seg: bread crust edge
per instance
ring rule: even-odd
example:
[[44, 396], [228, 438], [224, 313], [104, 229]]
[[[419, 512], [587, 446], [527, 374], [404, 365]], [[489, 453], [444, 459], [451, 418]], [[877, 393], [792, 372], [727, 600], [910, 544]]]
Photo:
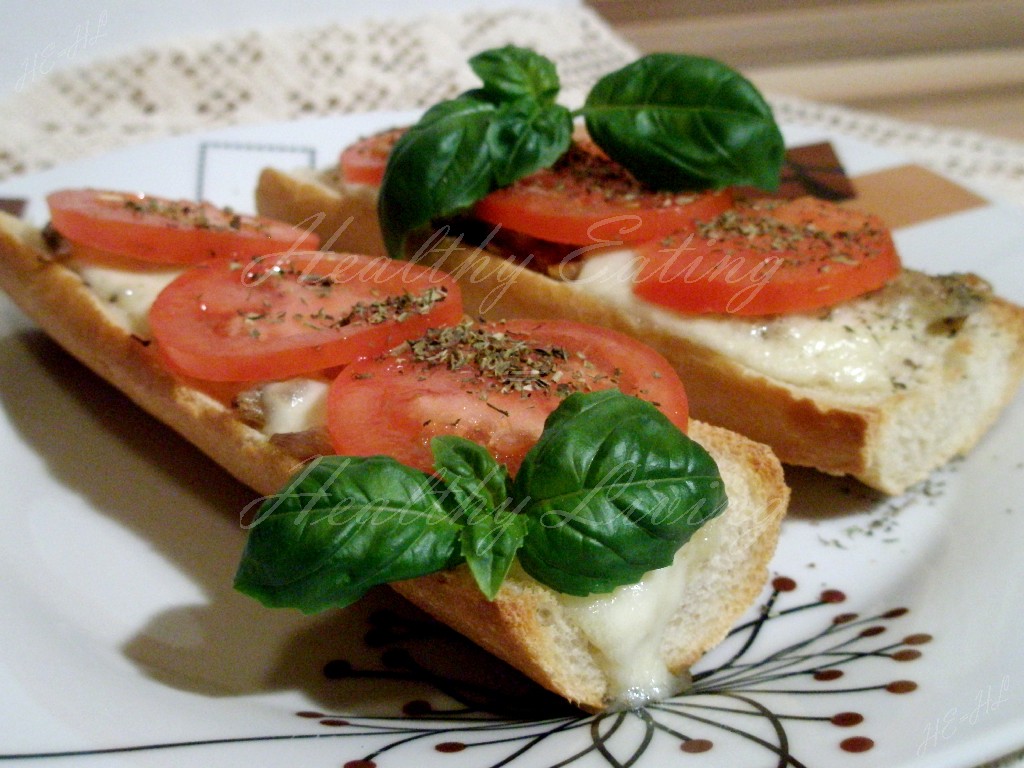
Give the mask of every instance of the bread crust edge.
[[[905, 412], [926, 405], [920, 400], [935, 400], [942, 392], [895, 392], [870, 404], [853, 405], [825, 391], [797, 387], [769, 378], [704, 345], [679, 336], [655, 322], [624, 312], [581, 290], [477, 248], [464, 246], [451, 239], [440, 239], [422, 253], [414, 246], [409, 249], [417, 261], [430, 263], [458, 277], [467, 311], [492, 319], [519, 317], [561, 318], [602, 325], [643, 340], [667, 358], [685, 382], [694, 418], [726, 427], [770, 446], [783, 463], [808, 467], [833, 475], [848, 475], [884, 493], [899, 494], [949, 460], [972, 449], [1016, 394], [1024, 375], [1024, 309], [995, 296], [983, 310], [1005, 337], [1006, 351], [999, 391], [986, 402], [972, 402], [974, 410], [956, 440], [934, 446], [930, 454], [905, 467], [892, 460], [893, 426]], [[272, 210], [286, 221], [302, 220], [312, 211], [328, 212], [342, 206], [348, 215], [376, 221], [375, 198], [365, 189], [341, 187], [335, 178], [313, 173], [300, 176], [276, 169], [264, 169], [256, 192], [257, 210]], [[344, 234], [331, 240], [334, 247], [348, 247]], [[935, 386], [956, 387], [955, 374]], [[325, 229], [321, 234], [330, 240], [332, 233]]]

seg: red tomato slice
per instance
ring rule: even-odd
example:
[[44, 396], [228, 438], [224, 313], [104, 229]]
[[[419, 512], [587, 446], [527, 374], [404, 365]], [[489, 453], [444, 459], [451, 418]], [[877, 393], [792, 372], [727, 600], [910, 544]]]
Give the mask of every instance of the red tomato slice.
[[288, 250], [312, 250], [320, 247], [317, 235], [271, 219], [238, 214], [229, 209], [217, 207], [209, 203], [170, 199], [143, 194], [89, 189], [65, 189], [47, 196], [53, 228], [74, 245], [149, 262], [165, 264], [192, 264], [214, 257], [250, 258], [254, 256]]
[[682, 431], [687, 429], [688, 409], [685, 391], [675, 371], [661, 355], [635, 339], [607, 329], [566, 321], [517, 320], [483, 325], [466, 324], [432, 331], [429, 335], [382, 356], [360, 360], [344, 369], [332, 384], [328, 402], [328, 427], [335, 450], [348, 456], [391, 455], [406, 464], [430, 472], [434, 464], [428, 442], [436, 435], [455, 434], [483, 444], [515, 474], [526, 452], [540, 436], [546, 418], [567, 395], [575, 391], [596, 391], [615, 387], [656, 404]]
[[[642, 242], [680, 230], [692, 231], [695, 221], [713, 218], [734, 204], [730, 190], [688, 193], [652, 192], [588, 140], [577, 140], [563, 158], [551, 168], [539, 171], [505, 188], [493, 192], [475, 205], [473, 215], [488, 223], [541, 240], [576, 246], [583, 246], [606, 242]], [[339, 159], [343, 181], [380, 186], [391, 149], [406, 129], [399, 128], [373, 135], [346, 148]]]
[[299, 252], [257, 257], [247, 265], [224, 259], [192, 267], [167, 286], [156, 299], [149, 316], [153, 336], [170, 365], [188, 375], [211, 381], [274, 380], [339, 366], [366, 355], [377, 355], [436, 326], [458, 322], [462, 316], [461, 294], [455, 280], [444, 273], [405, 262], [350, 254]]
[[390, 153], [395, 144], [407, 129], [403, 128], [394, 128], [366, 137], [344, 149], [339, 157], [339, 169], [342, 180], [347, 183], [377, 186], [381, 184]]
[[697, 234], [677, 235], [648, 243], [636, 248], [639, 265], [633, 291], [642, 299], [683, 313], [728, 313], [740, 315], [762, 315], [817, 310], [877, 289], [899, 273], [902, 266], [889, 230], [878, 217], [847, 209], [825, 201], [807, 197], [789, 201], [760, 201], [742, 205], [698, 227]]
[[581, 246], [604, 242], [644, 242], [679, 230], [691, 231], [695, 221], [713, 218], [731, 206], [733, 199], [730, 191], [680, 193], [652, 192], [620, 165], [583, 144], [574, 143], [568, 152], [551, 168], [539, 171], [489, 195], [476, 204], [472, 213], [481, 220], [545, 240]]

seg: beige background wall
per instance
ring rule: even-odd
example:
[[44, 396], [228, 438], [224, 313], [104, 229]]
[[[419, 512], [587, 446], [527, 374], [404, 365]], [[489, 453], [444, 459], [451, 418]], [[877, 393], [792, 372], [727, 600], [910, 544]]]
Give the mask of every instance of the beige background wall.
[[620, 33], [644, 51], [667, 50], [714, 56], [743, 71], [765, 91], [795, 95], [872, 111], [904, 119], [979, 130], [1024, 141], [1024, 0], [721, 0], [717, 3], [695, 0], [587, 0]]

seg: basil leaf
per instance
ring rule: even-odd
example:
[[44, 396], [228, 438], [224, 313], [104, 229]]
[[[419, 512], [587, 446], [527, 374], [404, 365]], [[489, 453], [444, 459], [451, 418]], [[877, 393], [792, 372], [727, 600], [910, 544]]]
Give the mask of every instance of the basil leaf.
[[467, 209], [490, 192], [554, 163], [570, 146], [573, 119], [570, 110], [555, 103], [560, 84], [553, 62], [527, 49], [508, 46], [483, 52], [469, 61], [484, 86], [432, 107], [393, 147], [379, 192], [378, 214], [385, 247], [392, 258], [403, 258], [407, 235], [438, 218], [447, 217]]
[[496, 596], [518, 552], [523, 544], [527, 530], [527, 518], [509, 509], [507, 504], [489, 514], [477, 514], [468, 519], [460, 538], [461, 547], [460, 552], [483, 594], [491, 601]]
[[537, 580], [561, 592], [577, 595], [608, 592], [621, 585], [636, 583], [648, 571], [670, 565], [677, 551], [700, 526], [723, 510], [727, 500], [716, 464], [706, 451], [680, 431], [650, 403], [612, 391], [570, 395], [549, 418], [541, 438], [524, 459], [513, 486], [513, 495], [527, 519], [527, 535], [518, 556], [524, 569]]
[[483, 91], [496, 101], [517, 100], [525, 96], [539, 104], [553, 104], [560, 89], [560, 83], [554, 62], [531, 50], [510, 45], [502, 48], [487, 50], [469, 59], [469, 65], [484, 83]]
[[450, 517], [427, 475], [387, 457], [356, 458], [332, 456], [320, 458], [301, 472], [280, 493], [265, 499], [252, 526], [235, 580], [235, 588], [272, 607], [294, 607], [308, 613], [352, 604], [374, 585], [421, 576], [453, 566], [462, 560], [457, 546], [461, 525]]
[[466, 518], [482, 512], [489, 514], [507, 502], [511, 483], [506, 466], [498, 463], [486, 448], [470, 440], [454, 435], [442, 435], [433, 438], [430, 443], [436, 472], [444, 483], [444, 492], [451, 496], [456, 509], [462, 510]]
[[502, 106], [488, 130], [487, 140], [492, 162], [492, 176], [494, 189], [510, 185], [523, 177], [555, 163], [569, 148], [573, 129], [571, 112], [566, 108], [559, 105], [540, 106], [527, 100], [523, 100]]
[[494, 599], [523, 541], [526, 530], [526, 519], [509, 509], [511, 482], [506, 468], [498, 463], [484, 446], [457, 436], [438, 436], [431, 441], [437, 473], [441, 478], [452, 501], [448, 506], [458, 508], [463, 526], [460, 536], [461, 554], [478, 585], [488, 599]]
[[721, 62], [701, 57], [666, 53], [647, 56], [601, 78], [588, 95], [583, 112], [590, 136], [609, 156], [629, 169], [637, 178], [655, 189], [676, 190], [746, 184], [772, 190], [778, 186], [784, 151], [783, 138], [766, 101], [747, 79]]
[[409, 233], [428, 224], [436, 217], [447, 216], [469, 207], [493, 189], [492, 162], [487, 138], [497, 107], [489, 101], [465, 95], [434, 106], [398, 140], [391, 152], [379, 192], [378, 215], [386, 248], [393, 258], [403, 258], [405, 241]]

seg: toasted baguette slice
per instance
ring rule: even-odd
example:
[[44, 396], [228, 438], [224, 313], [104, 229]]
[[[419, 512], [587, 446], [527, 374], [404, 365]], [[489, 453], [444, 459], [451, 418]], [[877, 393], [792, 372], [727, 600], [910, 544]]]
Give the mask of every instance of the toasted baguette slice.
[[[708, 650], [720, 642], [762, 589], [789, 496], [778, 462], [768, 448], [727, 430], [691, 420], [689, 435], [707, 449], [719, 466], [730, 502], [726, 512], [703, 526], [696, 536], [680, 550], [674, 567], [685, 569], [685, 588], [677, 605], [665, 605], [665, 624], [654, 638], [666, 667], [681, 676]], [[614, 666], [627, 660], [645, 665], [644, 627], [633, 618], [624, 621], [630, 637], [610, 650], [597, 645], [575, 624], [565, 605], [566, 599], [521, 573], [512, 573], [493, 602], [488, 602], [475, 586], [466, 567], [392, 585], [400, 594], [549, 688], [589, 710], [607, 705], [630, 706], [653, 696], [651, 690], [633, 690]], [[656, 676], [657, 670], [645, 669], [646, 679]]]
[[[850, 475], [883, 492], [897, 494], [926, 477], [932, 470], [973, 447], [1016, 392], [1024, 372], [1024, 309], [994, 297], [985, 282], [970, 275], [934, 279], [909, 271], [891, 287], [845, 305], [873, 318], [866, 333], [879, 335], [908, 318], [918, 328], [916, 341], [903, 369], [888, 374], [883, 386], [837, 386], [825, 380], [807, 381], [789, 375], [801, 362], [786, 370], [767, 370], [726, 349], [731, 342], [708, 332], [707, 323], [649, 305], [585, 272], [578, 281], [561, 280], [515, 265], [500, 256], [444, 240], [416, 259], [434, 262], [460, 279], [467, 312], [493, 317], [558, 317], [602, 325], [635, 336], [661, 352], [677, 369], [686, 386], [694, 416], [767, 443], [784, 463], [811, 467], [830, 474]], [[332, 248], [347, 249], [347, 232], [360, 217], [376, 220], [375, 204], [366, 187], [345, 187], [334, 175], [266, 169], [261, 176], [256, 195], [258, 211], [291, 223], [321, 217], [318, 233]], [[716, 318], [723, 333], [731, 326], [751, 333], [758, 329], [743, 318]], [[879, 346], [891, 343], [880, 336]]]
[[[52, 253], [38, 230], [0, 212], [0, 286], [64, 348], [154, 416], [191, 441], [238, 479], [265, 496], [279, 490], [306, 456], [298, 446], [304, 441], [276, 440], [242, 422], [236, 409], [167, 372], [153, 344], [120, 325], [77, 273]], [[679, 551], [685, 578], [683, 594], [657, 611], [664, 620], [653, 629], [653, 661], [674, 673], [684, 673], [708, 648], [718, 643], [763, 587], [789, 497], [780, 465], [768, 448], [726, 430], [694, 422], [690, 433], [718, 461], [730, 501], [728, 508]], [[613, 659], [596, 651], [560, 596], [519, 571], [512, 574], [492, 603], [484, 599], [464, 566], [454, 570], [393, 585], [398, 592], [547, 687], [585, 709], [598, 710], [634, 694], [624, 689]], [[659, 689], [647, 693], [660, 696], [671, 691]]]

